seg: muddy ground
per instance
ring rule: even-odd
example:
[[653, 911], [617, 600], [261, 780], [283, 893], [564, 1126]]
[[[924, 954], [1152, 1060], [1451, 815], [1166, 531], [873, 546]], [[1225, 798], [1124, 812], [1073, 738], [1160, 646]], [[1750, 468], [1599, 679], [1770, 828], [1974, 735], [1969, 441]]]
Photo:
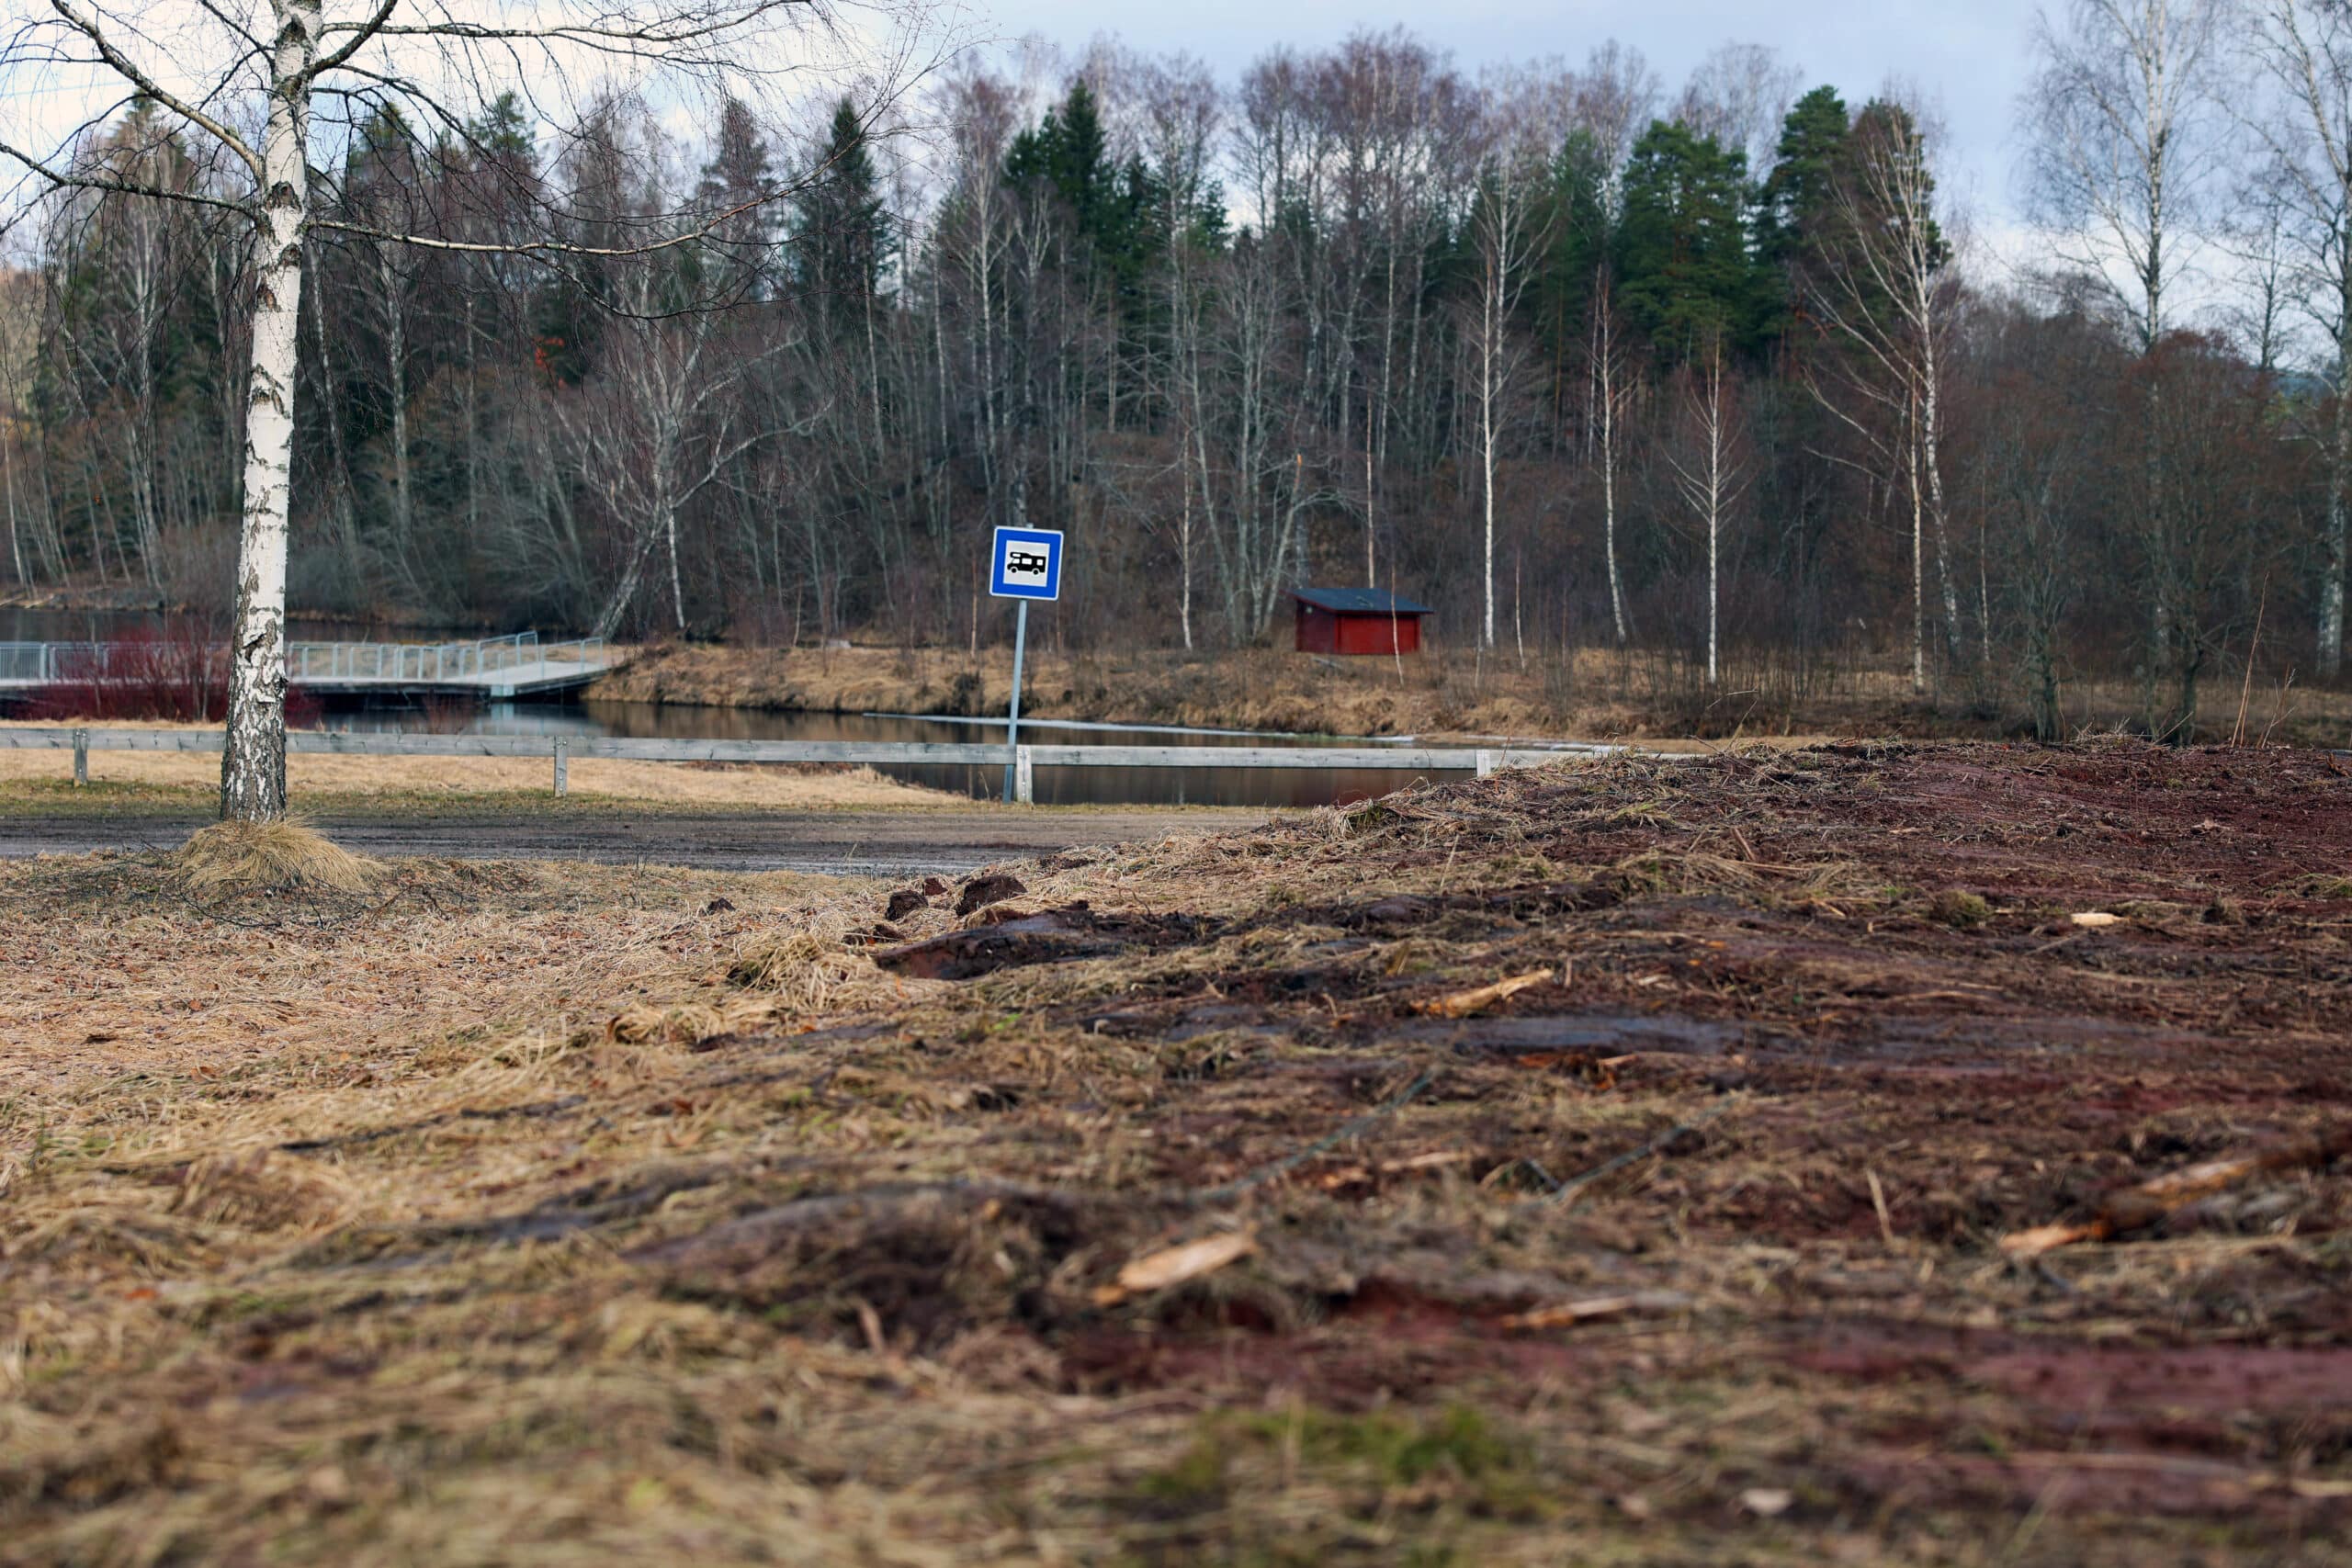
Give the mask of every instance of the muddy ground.
[[[642, 883], [564, 895], [529, 868], [393, 867], [386, 898], [404, 911], [172, 906], [167, 871], [141, 856], [0, 868], [17, 982], [77, 940], [119, 965], [143, 942], [245, 941], [253, 967], [372, 958], [371, 918], [414, 949], [445, 920], [578, 931], [626, 903], [651, 944], [599, 992], [584, 973], [492, 1026], [435, 1027], [431, 1012], [272, 1046], [266, 1018], [230, 1073], [171, 1054], [168, 1018], [109, 1071], [66, 1005], [10, 1006], [8, 1052], [73, 1057], [0, 1111], [0, 1538], [22, 1562], [349, 1561], [1228, 1563], [2194, 1563], [2352, 1562], [2352, 1173], [2341, 1160], [2352, 1082], [2352, 773], [2324, 753], [1850, 747], [1674, 763], [1624, 760], [1434, 787], [1209, 839], [1068, 852], [956, 884]], [[2263, 1149], [2188, 1201], [2115, 1194]], [[2025, 1256], [2005, 1235], [2105, 1215], [2107, 1238]]]

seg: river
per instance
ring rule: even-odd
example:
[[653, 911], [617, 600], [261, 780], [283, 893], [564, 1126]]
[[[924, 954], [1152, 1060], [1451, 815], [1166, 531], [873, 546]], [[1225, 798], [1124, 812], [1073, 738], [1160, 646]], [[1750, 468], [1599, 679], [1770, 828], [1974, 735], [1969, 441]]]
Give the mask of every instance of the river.
[[[322, 721], [330, 728], [702, 739], [985, 742], [1002, 740], [1003, 725], [899, 716], [853, 715], [611, 702], [435, 704], [330, 708]], [[1046, 804], [1313, 806], [1366, 798], [1397, 788], [1412, 775], [1388, 771], [1136, 766], [1035, 769], [1033, 798]], [[1054, 745], [1315, 746], [1340, 743], [1330, 737], [1023, 724], [1024, 739]], [[890, 777], [980, 798], [995, 797], [1002, 789], [1002, 766], [926, 765], [882, 768]]]
[[[322, 722], [332, 729], [752, 739], [989, 742], [1003, 739], [1003, 723], [881, 715], [857, 715], [589, 701], [472, 704], [460, 698], [329, 704]], [[1313, 806], [1367, 798], [1397, 788], [1413, 775], [1390, 771], [1140, 767], [1037, 768], [1033, 797], [1046, 804]], [[0, 641], [112, 640], [176, 631], [184, 623], [153, 612], [0, 608]], [[1321, 746], [1342, 743], [1347, 738], [1111, 726], [1023, 726], [1023, 737], [1042, 745]], [[905, 781], [982, 799], [1001, 794], [1003, 770], [1000, 766], [892, 766], [879, 771]], [[296, 617], [288, 625], [294, 640], [467, 640], [483, 634], [479, 629], [370, 628]]]

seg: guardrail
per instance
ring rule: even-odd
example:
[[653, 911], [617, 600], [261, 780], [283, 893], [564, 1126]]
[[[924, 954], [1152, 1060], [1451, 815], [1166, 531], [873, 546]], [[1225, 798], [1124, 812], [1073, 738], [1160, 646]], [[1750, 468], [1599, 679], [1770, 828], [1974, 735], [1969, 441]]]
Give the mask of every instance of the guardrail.
[[[1035, 767], [1278, 768], [1413, 773], [1462, 772], [1486, 777], [1499, 770], [1615, 754], [1625, 748], [1596, 744], [1540, 748], [1330, 748], [1066, 746], [934, 742], [815, 741], [429, 734], [400, 732], [289, 731], [288, 752], [368, 755], [548, 757], [556, 793], [567, 789], [567, 762], [572, 758], [709, 762], [1012, 766], [1017, 802], [1031, 803]], [[220, 731], [46, 727], [0, 729], [0, 749], [72, 749], [76, 784], [85, 783], [89, 750], [219, 751], [224, 741]]]

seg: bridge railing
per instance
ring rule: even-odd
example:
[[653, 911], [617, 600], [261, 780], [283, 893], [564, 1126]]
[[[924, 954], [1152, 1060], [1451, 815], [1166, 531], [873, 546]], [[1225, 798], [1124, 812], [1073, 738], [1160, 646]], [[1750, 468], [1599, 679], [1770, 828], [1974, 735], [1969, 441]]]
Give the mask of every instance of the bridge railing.
[[58, 645], [36, 642], [0, 642], [0, 681], [23, 683], [46, 683], [53, 678], [50, 675], [49, 650]]
[[[288, 676], [294, 683], [373, 682], [423, 685], [474, 681], [506, 671], [547, 671], [550, 666], [603, 666], [607, 660], [607, 644], [599, 637], [545, 643], [535, 630], [493, 638], [432, 644], [378, 642], [293, 642], [287, 646]], [[153, 645], [133, 643], [58, 642], [0, 642], [0, 683], [28, 685], [114, 679], [127, 668], [135, 675], [155, 658]]]
[[160, 673], [196, 670], [225, 653], [224, 648], [153, 640], [118, 643], [90, 642], [0, 642], [0, 683], [40, 684], [153, 679]]

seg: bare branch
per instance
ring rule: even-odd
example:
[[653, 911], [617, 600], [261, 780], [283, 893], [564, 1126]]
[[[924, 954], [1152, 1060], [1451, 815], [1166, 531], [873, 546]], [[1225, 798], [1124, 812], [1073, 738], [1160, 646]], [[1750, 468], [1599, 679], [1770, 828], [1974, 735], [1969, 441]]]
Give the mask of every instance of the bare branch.
[[102, 62], [145, 95], [176, 115], [208, 132], [243, 161], [258, 183], [265, 180], [263, 162], [258, 154], [227, 125], [166, 90], [114, 46], [95, 21], [82, 17], [67, 0], [51, 0], [52, 8], [72, 27], [89, 39]]

